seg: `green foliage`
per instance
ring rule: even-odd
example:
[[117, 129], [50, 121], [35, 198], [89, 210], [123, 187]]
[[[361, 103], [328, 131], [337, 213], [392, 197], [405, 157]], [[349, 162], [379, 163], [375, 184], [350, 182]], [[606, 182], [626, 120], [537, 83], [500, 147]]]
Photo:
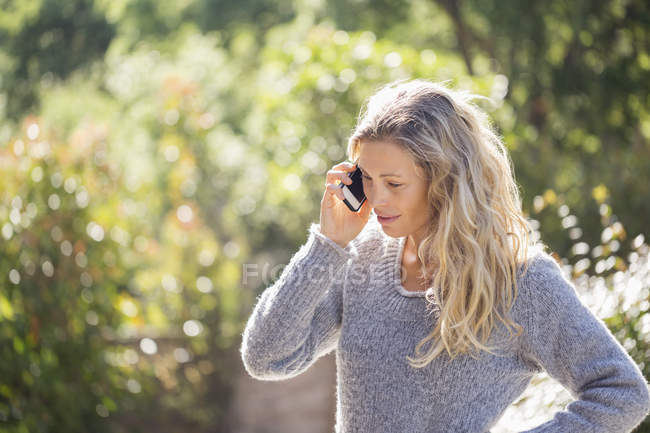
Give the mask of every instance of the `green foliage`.
[[101, 427], [91, 415], [114, 409], [115, 401], [129, 401], [125, 389], [128, 372], [108, 368], [105, 352], [110, 333], [124, 324], [124, 317], [114, 310], [114, 300], [123, 295], [133, 272], [133, 251], [109, 239], [108, 226], [114, 224], [111, 235], [121, 234], [129, 220], [118, 221], [110, 212], [116, 201], [115, 172], [102, 157], [103, 145], [88, 137], [78, 136], [70, 149], [60, 146], [31, 118], [27, 118], [24, 133], [15, 138], [0, 156], [3, 169], [1, 212], [4, 258], [0, 271], [4, 278], [0, 293], [1, 326], [0, 331], [3, 382], [0, 388], [0, 416], [6, 423], [3, 431], [43, 431], [52, 426], [68, 431], [81, 431], [88, 426]]
[[[91, 65], [93, 61], [102, 59], [104, 53], [114, 35], [114, 28], [95, 7], [93, 0], [43, 0], [21, 1], [6, 1], [0, 13], [0, 40], [4, 41], [0, 46], [0, 89], [6, 96], [6, 112], [11, 119], [17, 120], [17, 116], [37, 105], [37, 92], [42, 81], [47, 82], [66, 78], [74, 71]], [[64, 60], [61, 53], [65, 53]]]
[[[159, 58], [146, 48], [116, 62], [107, 59], [106, 87], [112, 94], [92, 89], [89, 81], [78, 86], [55, 86], [43, 99], [43, 112], [52, 114], [48, 119], [26, 118], [22, 133], [3, 150], [7, 176], [3, 181], [3, 234], [6, 240], [5, 282], [1, 287], [0, 310], [5, 318], [4, 374], [16, 380], [5, 385], [1, 413], [9, 428], [27, 426], [30, 431], [122, 431], [148, 431], [152, 426], [197, 429], [223, 424], [232, 378], [233, 352], [240, 325], [239, 260], [243, 234], [219, 225], [221, 208], [227, 201], [228, 185], [234, 183], [227, 171], [216, 168], [218, 141], [212, 150], [203, 146], [222, 108], [219, 104], [211, 106], [202, 97], [222, 91], [217, 87], [208, 88], [206, 71], [224, 63], [211, 39], [189, 38], [195, 58]], [[133, 93], [122, 88], [130, 74], [145, 77]], [[67, 106], [79, 88], [85, 88], [87, 105]], [[72, 385], [75, 392], [68, 398], [61, 398]], [[210, 51], [210, 56], [201, 55], [199, 45]]]

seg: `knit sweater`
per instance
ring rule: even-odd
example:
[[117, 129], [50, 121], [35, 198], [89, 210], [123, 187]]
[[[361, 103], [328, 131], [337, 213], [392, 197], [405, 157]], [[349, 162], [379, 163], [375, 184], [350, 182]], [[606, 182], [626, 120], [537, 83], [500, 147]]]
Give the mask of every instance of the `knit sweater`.
[[[550, 255], [538, 249], [531, 257], [527, 274], [518, 273], [518, 295], [510, 311], [511, 317], [524, 328], [523, 334], [510, 340], [495, 355], [481, 351], [478, 360], [466, 353], [451, 360], [445, 351], [425, 367], [417, 370], [409, 365], [406, 356], [415, 357], [415, 345], [429, 334], [439, 316], [440, 308], [427, 306], [424, 292], [407, 291], [400, 282], [401, 259], [406, 237], [389, 238], [372, 215], [360, 235], [343, 248], [321, 233], [319, 224], [312, 223], [308, 231], [308, 239], [293, 256], [277, 280], [260, 294], [244, 331], [240, 352], [246, 371], [257, 380], [278, 381], [294, 377], [305, 371], [319, 358], [335, 349], [337, 373], [335, 433], [382, 433], [489, 432], [510, 404], [522, 394], [535, 374], [543, 371], [563, 385], [575, 399], [548, 421], [527, 433], [628, 432], [640, 423], [650, 409], [648, 386], [639, 368], [605, 325], [579, 299], [574, 285], [563, 276], [561, 269]], [[509, 334], [502, 324], [491, 333], [488, 345]]]

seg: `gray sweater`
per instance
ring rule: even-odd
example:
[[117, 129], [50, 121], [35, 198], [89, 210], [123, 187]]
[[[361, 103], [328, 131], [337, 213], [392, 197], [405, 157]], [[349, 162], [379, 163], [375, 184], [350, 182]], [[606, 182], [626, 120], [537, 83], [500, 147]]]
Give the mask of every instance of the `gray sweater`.
[[[494, 355], [482, 351], [479, 360], [463, 354], [451, 361], [445, 351], [423, 369], [410, 367], [405, 356], [415, 357], [415, 345], [429, 333], [440, 314], [438, 308], [427, 308], [424, 293], [407, 291], [400, 283], [401, 254], [405, 239], [386, 236], [372, 213], [370, 220], [359, 235], [344, 248], [323, 235], [318, 224], [311, 224], [306, 242], [293, 256], [277, 280], [260, 295], [243, 333], [241, 356], [247, 372], [256, 379], [274, 381], [292, 378], [304, 372], [319, 358], [336, 349], [337, 389], [336, 433], [408, 433], [461, 432], [484, 433], [494, 426], [509, 405], [521, 395], [535, 374], [544, 371], [564, 386], [575, 399], [549, 421], [527, 432], [539, 433], [602, 432], [629, 432], [642, 421], [650, 409], [648, 386], [639, 368], [604, 324], [579, 299], [574, 286], [566, 279], [552, 257], [540, 250], [532, 254], [528, 274], [518, 274], [519, 292], [510, 316], [525, 329], [524, 334], [510, 341]], [[508, 335], [500, 322], [488, 341]]]

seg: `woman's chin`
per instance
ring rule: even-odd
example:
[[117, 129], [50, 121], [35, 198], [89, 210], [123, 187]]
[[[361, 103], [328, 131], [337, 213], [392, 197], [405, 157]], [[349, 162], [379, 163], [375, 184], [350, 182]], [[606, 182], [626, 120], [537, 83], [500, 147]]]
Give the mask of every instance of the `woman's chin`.
[[394, 238], [398, 238], [402, 236], [400, 233], [400, 231], [393, 227], [387, 226], [382, 226], [382, 229], [385, 234], [389, 236]]

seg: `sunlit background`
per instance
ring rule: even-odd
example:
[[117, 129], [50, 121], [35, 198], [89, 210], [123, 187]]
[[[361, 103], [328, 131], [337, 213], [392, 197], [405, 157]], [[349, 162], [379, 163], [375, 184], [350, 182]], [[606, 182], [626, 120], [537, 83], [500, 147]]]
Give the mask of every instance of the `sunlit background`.
[[[641, 0], [519, 2], [512, 0], [352, 0], [251, 0], [229, 1], [205, 0], [7, 0], [0, 3], [0, 276], [0, 432], [266, 432], [313, 431], [296, 421], [274, 418], [252, 422], [246, 407], [253, 398], [238, 353], [243, 327], [256, 299], [307, 236], [308, 224], [318, 221], [325, 171], [346, 158], [345, 146], [363, 102], [380, 85], [399, 78], [419, 77], [451, 84], [491, 98], [480, 103], [494, 121], [511, 154], [527, 216], [575, 284], [584, 302], [605, 322], [649, 378], [650, 374], [650, 264], [646, 239], [650, 217], [650, 103], [649, 4]], [[540, 424], [572, 399], [564, 388], [541, 373], [492, 431], [514, 432]], [[274, 270], [264, 278], [242, 281], [245, 265]], [[334, 427], [332, 407], [322, 408], [327, 433]], [[332, 402], [335, 377], [319, 384]], [[279, 399], [289, 406], [302, 396], [287, 392]], [[284, 384], [260, 384], [254, 394]], [[650, 432], [648, 420], [636, 431]]]

